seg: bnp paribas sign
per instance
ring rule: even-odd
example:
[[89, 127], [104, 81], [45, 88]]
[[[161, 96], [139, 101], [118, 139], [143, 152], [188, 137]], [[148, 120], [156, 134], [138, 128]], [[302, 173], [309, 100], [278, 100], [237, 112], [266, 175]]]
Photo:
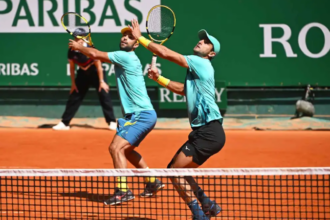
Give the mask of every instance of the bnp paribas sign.
[[[153, 6], [161, 3], [161, 0], [140, 0], [136, 1], [126, 0], [0, 0], [0, 33], [10, 33], [25, 32], [29, 33], [33, 32], [38, 33], [64, 33], [60, 20], [61, 16], [66, 12], [71, 11], [78, 12], [88, 20], [94, 33], [118, 33], [121, 29], [129, 24], [132, 18], [137, 18], [140, 23], [144, 23], [146, 19], [148, 12]], [[141, 25], [142, 32], [145, 32], [145, 25]]]

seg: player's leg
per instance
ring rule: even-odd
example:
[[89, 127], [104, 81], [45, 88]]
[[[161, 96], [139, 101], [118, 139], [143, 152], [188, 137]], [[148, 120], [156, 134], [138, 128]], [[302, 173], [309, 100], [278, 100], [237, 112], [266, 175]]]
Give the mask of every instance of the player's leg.
[[134, 150], [141, 143], [148, 133], [152, 130], [155, 125], [156, 121], [156, 115], [155, 111], [142, 111], [144, 112], [135, 113], [125, 116], [125, 119], [121, 118], [118, 120], [118, 124], [117, 133], [113, 141], [109, 147], [109, 151], [114, 161], [115, 168], [126, 168], [126, 163], [124, 167], [122, 160], [124, 158], [129, 160], [135, 167], [140, 168], [146, 168], [147, 166], [145, 162], [140, 154]]
[[[169, 165], [169, 168], [196, 168], [204, 163], [208, 158], [217, 153], [221, 150], [224, 145], [225, 141], [225, 135], [222, 126], [219, 121], [213, 121], [191, 132], [189, 136], [189, 140], [181, 147]], [[181, 192], [181, 196], [191, 208], [192, 205], [187, 203], [191, 202], [194, 205], [196, 201], [187, 198], [189, 197], [192, 199], [191, 190], [202, 205], [203, 211], [207, 216], [214, 216], [218, 214], [221, 210], [219, 206], [215, 202], [210, 200], [205, 194], [203, 190], [199, 187], [197, 183], [193, 177], [186, 177], [178, 182], [178, 181], [174, 179], [175, 184], [181, 184], [181, 188], [177, 187]], [[195, 206], [195, 212], [200, 212], [196, 204]], [[187, 187], [188, 184], [191, 187]]]
[[57, 125], [52, 128], [55, 130], [63, 130], [63, 127], [65, 130], [69, 129], [69, 125], [72, 119], [78, 110], [89, 88], [89, 84], [88, 79], [83, 71], [78, 71], [75, 81], [78, 91], [73, 91], [69, 96], [68, 100], [66, 104], [66, 108], [62, 116], [62, 118], [61, 122]]
[[129, 151], [131, 150], [126, 150], [125, 153], [125, 155], [127, 159], [134, 167], [139, 168], [146, 169], [148, 168], [147, 164], [143, 158], [137, 151], [133, 150]]
[[[211, 203], [210, 199], [206, 196], [195, 180], [192, 176], [185, 176], [185, 177], [181, 179], [180, 184], [181, 182], [184, 187], [184, 191], [181, 186], [181, 193], [185, 193], [181, 196], [186, 202], [187, 204], [192, 201], [193, 196], [192, 191], [196, 197], [202, 205], [205, 205]], [[183, 145], [179, 151], [175, 156], [169, 165], [169, 168], [197, 168], [201, 165], [195, 162], [194, 161], [194, 156], [188, 156], [184, 153], [182, 149], [184, 148], [189, 151], [190, 150], [191, 152], [194, 148], [190, 146], [189, 141]]]
[[[117, 134], [114, 139], [109, 148], [110, 153], [114, 161], [115, 168], [127, 168], [126, 158], [136, 167], [141, 168], [146, 168], [147, 166], [141, 155], [134, 150], [138, 146], [148, 133], [152, 130], [155, 125], [156, 121], [156, 113], [153, 111], [145, 111], [134, 114], [128, 115], [123, 119], [119, 119], [118, 122]], [[130, 192], [127, 186], [127, 181], [125, 177], [117, 177], [117, 184], [120, 192], [117, 192], [123, 196], [124, 191]], [[116, 204], [123, 202], [121, 201], [116, 201], [116, 203], [112, 202], [108, 201], [104, 202], [107, 204]], [[152, 184], [156, 185], [158, 183], [155, 179]], [[150, 177], [145, 179], [151, 182]], [[163, 187], [163, 184], [160, 185]]]
[[[134, 143], [134, 146], [138, 147], [139, 145], [155, 126], [157, 119], [156, 111], [152, 110], [150, 111], [143, 111], [135, 114], [130, 118], [128, 122], [126, 121], [118, 120], [118, 125], [123, 127], [121, 134], [126, 136], [126, 138], [130, 139], [129, 143]], [[163, 183], [155, 177], [146, 177], [145, 180], [146, 185], [144, 191], [139, 195], [142, 197], [151, 197], [155, 195], [158, 191], [165, 187]], [[127, 152], [129, 161], [137, 168], [148, 168], [146, 163], [143, 158], [139, 153], [135, 151]]]
[[[129, 128], [131, 133], [131, 137], [136, 140], [134, 146], [138, 146], [150, 132], [151, 132], [155, 125], [157, 120], [157, 116], [155, 110], [149, 111], [143, 111], [134, 115], [134, 119], [130, 120], [129, 124], [131, 124]], [[166, 186], [159, 180], [155, 177], [151, 176], [145, 178], [145, 183], [146, 183], [144, 191], [140, 193], [140, 197], [152, 197], [163, 188]], [[136, 167], [139, 168], [148, 168], [142, 156], [136, 151], [131, 151], [129, 158], [133, 161], [129, 161]], [[136, 163], [139, 160], [139, 167], [138, 167]], [[134, 160], [136, 160], [134, 165]]]
[[[135, 116], [127, 123], [132, 125], [128, 125], [130, 136], [133, 140], [129, 142], [134, 142], [134, 146], [139, 146], [139, 145], [150, 132], [151, 132], [155, 125], [157, 120], [157, 116], [155, 110], [150, 110], [152, 111], [143, 111], [133, 115]], [[159, 180], [155, 177], [146, 177], [145, 180], [146, 185], [144, 191], [138, 195], [142, 197], [151, 197], [155, 195], [158, 191], [165, 187], [165, 185]], [[138, 156], [134, 158], [138, 161], [139, 157], [137, 151], [135, 155], [135, 156]], [[146, 163], [144, 162], [143, 168], [148, 168]], [[141, 155], [140, 155], [142, 159], [139, 161], [143, 163], [143, 159]], [[134, 155], [130, 155], [133, 157]]]
[[[176, 189], [180, 196], [184, 201], [187, 205], [191, 211], [193, 215], [193, 220], [208, 220], [208, 219], [199, 205], [193, 194], [193, 190], [197, 188], [197, 186], [193, 185], [191, 185], [187, 182], [186, 177], [171, 177], [170, 179], [173, 184], [174, 188]], [[168, 166], [168, 168], [195, 168], [199, 167], [199, 164], [197, 164], [193, 161], [193, 157], [185, 155], [182, 150], [184, 148], [189, 144], [189, 140], [179, 149]]]
[[[141, 197], [151, 197], [155, 195], [158, 191], [165, 187], [165, 185], [161, 183], [161, 181], [155, 177], [151, 177], [153, 176], [149, 177], [145, 177], [145, 181], [146, 185], [144, 191], [141, 193], [140, 194]], [[134, 167], [139, 168], [145, 169], [149, 169], [149, 166], [148, 168], [147, 164], [143, 158], [137, 151], [133, 150], [131, 151], [126, 151], [125, 154], [127, 159]]]
[[[111, 130], [116, 130], [116, 120], [113, 109], [112, 100], [110, 95], [110, 91], [108, 92], [102, 89], [103, 90], [99, 91], [99, 79], [97, 75], [97, 73], [93, 79], [93, 85], [95, 88], [97, 92], [98, 96], [106, 122]], [[104, 70], [103, 73], [103, 78], [106, 83], [107, 83], [107, 78]]]
[[[144, 168], [144, 169], [148, 168], [146, 163], [142, 157], [138, 152], [134, 150], [136, 147], [131, 145], [128, 141], [119, 136], [116, 135], [114, 139], [109, 148], [109, 151], [113, 159], [114, 167], [117, 168], [127, 168], [127, 160], [134, 166], [137, 168]], [[117, 185], [119, 189], [124, 189], [125, 192], [127, 188], [127, 184], [125, 182], [121, 181], [121, 183]]]
[[134, 149], [135, 147], [130, 144], [127, 140], [116, 134], [112, 142], [109, 147], [109, 152], [112, 158], [114, 167], [116, 169], [123, 169], [127, 168], [127, 160], [125, 155], [125, 151], [130, 151]]
[[[139, 168], [148, 168], [145, 162], [140, 154], [134, 150], [136, 146], [132, 146], [128, 141], [117, 135], [116, 135], [113, 140], [109, 148], [109, 151], [113, 159], [114, 167], [117, 168], [127, 168], [127, 163], [126, 159], [136, 167]], [[103, 202], [107, 205], [113, 205], [118, 204], [129, 201], [135, 198], [127, 183], [127, 177], [123, 176], [116, 178], [117, 187], [114, 194], [107, 200]]]
[[[135, 147], [133, 146], [126, 140], [120, 136], [119, 135], [115, 135], [112, 142], [109, 147], [109, 151], [113, 161], [114, 167], [116, 169], [122, 169], [127, 168], [127, 162], [125, 154], [125, 151], [129, 151], [134, 150]], [[129, 188], [127, 182], [127, 177], [123, 176], [121, 177], [116, 177], [117, 188], [116, 188], [114, 193], [108, 200], [104, 201], [104, 204], [109, 205], [114, 205], [129, 201], [135, 198], [132, 192]]]

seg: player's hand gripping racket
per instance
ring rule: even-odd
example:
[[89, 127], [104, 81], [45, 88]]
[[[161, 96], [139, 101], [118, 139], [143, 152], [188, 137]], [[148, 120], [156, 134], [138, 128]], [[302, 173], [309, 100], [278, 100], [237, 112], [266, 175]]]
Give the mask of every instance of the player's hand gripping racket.
[[[86, 42], [89, 46], [94, 47], [91, 36], [91, 29], [89, 24], [87, 20], [82, 16], [77, 13], [73, 12], [68, 12], [63, 15], [62, 14], [61, 21], [62, 25], [67, 32], [71, 35], [77, 38], [82, 39]], [[78, 27], [80, 31], [81, 32], [86, 33], [83, 35], [76, 35], [80, 33], [74, 33], [74, 32]]]
[[[176, 24], [176, 18], [174, 13], [172, 9], [167, 6], [163, 5], [157, 5], [150, 9], [146, 21], [146, 29], [149, 36], [152, 41], [155, 42], [160, 43], [160, 45], [164, 44], [172, 35], [174, 31]], [[151, 68], [155, 68], [156, 67], [157, 55], [154, 54], [152, 60], [151, 64]]]

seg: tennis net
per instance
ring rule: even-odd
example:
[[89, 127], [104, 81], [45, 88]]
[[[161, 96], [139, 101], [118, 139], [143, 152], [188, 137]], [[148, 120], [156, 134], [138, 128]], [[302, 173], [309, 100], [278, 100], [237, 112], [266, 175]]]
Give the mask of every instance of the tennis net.
[[[204, 204], [213, 201], [221, 207], [220, 213], [211, 219], [244, 219], [330, 219], [330, 167], [316, 167], [314, 168], [263, 168], [211, 169], [74, 169], [12, 169], [0, 170], [0, 215], [1, 219], [158, 219], [192, 219], [192, 212], [186, 204], [180, 197], [171, 180], [186, 179], [192, 176], [210, 200], [203, 200], [205, 210], [208, 217], [200, 217], [195, 219], [207, 219], [211, 218], [206, 209], [211, 207]], [[117, 186], [116, 180], [118, 176], [125, 177], [127, 184], [136, 198], [118, 205], [105, 205], [104, 201], [108, 200], [114, 192]], [[155, 195], [150, 198], [138, 196], [145, 188], [146, 177], [157, 177], [165, 186]], [[199, 195], [198, 199], [206, 199]]]

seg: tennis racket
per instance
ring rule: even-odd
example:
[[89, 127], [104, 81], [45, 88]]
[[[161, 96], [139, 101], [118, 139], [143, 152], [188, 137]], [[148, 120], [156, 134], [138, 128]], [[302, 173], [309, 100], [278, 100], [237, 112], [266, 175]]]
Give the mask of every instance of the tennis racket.
[[[77, 13], [73, 12], [68, 12], [64, 14], [63, 14], [61, 18], [61, 22], [63, 27], [68, 33], [76, 38], [78, 38], [84, 40], [89, 46], [94, 47], [91, 36], [91, 29], [89, 24], [87, 20], [82, 16]], [[79, 29], [78, 33], [75, 33], [75, 29], [76, 31], [78, 27]], [[82, 35], [77, 35], [77, 34], [85, 33]]]
[[[172, 9], [167, 6], [163, 5], [157, 5], [150, 9], [146, 21], [146, 29], [150, 39], [154, 42], [160, 43], [161, 46], [163, 44], [173, 35], [176, 24], [176, 19], [175, 14]], [[151, 68], [155, 68], [156, 67], [157, 55], [155, 54], [154, 53], [151, 64]]]

